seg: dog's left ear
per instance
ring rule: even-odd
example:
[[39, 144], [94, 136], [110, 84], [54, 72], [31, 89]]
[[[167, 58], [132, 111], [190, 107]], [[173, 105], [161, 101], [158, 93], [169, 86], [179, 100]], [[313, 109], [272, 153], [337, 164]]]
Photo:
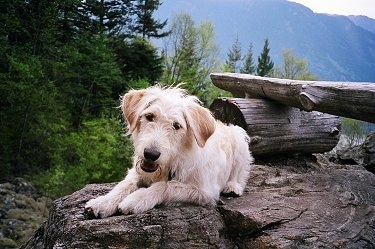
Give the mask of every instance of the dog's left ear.
[[148, 92], [145, 90], [131, 90], [123, 96], [121, 106], [122, 111], [125, 119], [126, 119], [128, 126], [128, 133], [132, 133], [136, 127], [137, 126], [138, 118], [140, 110], [140, 106], [142, 105], [142, 100]]
[[197, 104], [193, 106], [189, 107], [189, 108], [185, 116], [188, 126], [192, 131], [197, 143], [200, 147], [204, 147], [205, 144], [208, 138], [214, 133], [216, 126], [216, 122], [210, 111], [203, 107]]

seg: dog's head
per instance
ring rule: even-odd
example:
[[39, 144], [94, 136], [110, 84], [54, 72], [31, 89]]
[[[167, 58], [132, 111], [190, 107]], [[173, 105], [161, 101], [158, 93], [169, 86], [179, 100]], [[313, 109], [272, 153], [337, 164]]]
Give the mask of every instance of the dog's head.
[[157, 86], [141, 90], [130, 90], [122, 99], [122, 109], [124, 117], [127, 123], [128, 133], [131, 134], [135, 149], [135, 154], [143, 171], [150, 172], [154, 172], [160, 167], [169, 167], [168, 165], [175, 160], [182, 157], [187, 151], [192, 150], [197, 146], [204, 147], [206, 142], [215, 130], [216, 123], [210, 111], [200, 105], [199, 101], [196, 97], [187, 95], [184, 90], [177, 88], [162, 88]]

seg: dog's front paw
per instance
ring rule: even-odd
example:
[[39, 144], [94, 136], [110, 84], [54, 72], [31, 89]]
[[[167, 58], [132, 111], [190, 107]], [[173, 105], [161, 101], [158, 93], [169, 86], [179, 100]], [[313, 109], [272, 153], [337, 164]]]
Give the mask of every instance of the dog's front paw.
[[237, 197], [242, 195], [243, 193], [244, 188], [239, 184], [235, 182], [228, 182], [224, 188], [221, 193], [222, 196], [227, 197]]
[[145, 212], [151, 209], [156, 205], [157, 205], [157, 201], [156, 199], [151, 196], [153, 195], [148, 194], [146, 189], [139, 189], [128, 196], [118, 205], [118, 209], [121, 213], [126, 214], [136, 214]]
[[109, 216], [113, 214], [117, 211], [117, 202], [114, 201], [113, 198], [109, 198], [108, 196], [99, 196], [98, 198], [92, 199], [86, 203], [85, 208], [85, 212], [91, 216], [93, 216], [97, 218], [104, 218]]

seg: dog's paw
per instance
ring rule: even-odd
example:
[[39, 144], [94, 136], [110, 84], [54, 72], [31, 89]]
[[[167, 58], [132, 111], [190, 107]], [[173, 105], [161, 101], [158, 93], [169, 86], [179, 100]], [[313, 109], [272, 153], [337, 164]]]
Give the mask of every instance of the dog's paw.
[[118, 206], [118, 211], [119, 211], [124, 214], [136, 214], [145, 212], [153, 208], [157, 205], [157, 201], [151, 195], [147, 193], [146, 189], [140, 189], [127, 196]]
[[228, 182], [225, 186], [221, 193], [222, 196], [227, 197], [237, 197], [242, 195], [244, 190], [242, 186], [239, 184], [235, 182]]
[[89, 215], [89, 216], [93, 216], [97, 218], [104, 218], [109, 216], [113, 214], [117, 211], [117, 204], [113, 199], [109, 198], [106, 196], [100, 196], [87, 202], [85, 206], [85, 213]]

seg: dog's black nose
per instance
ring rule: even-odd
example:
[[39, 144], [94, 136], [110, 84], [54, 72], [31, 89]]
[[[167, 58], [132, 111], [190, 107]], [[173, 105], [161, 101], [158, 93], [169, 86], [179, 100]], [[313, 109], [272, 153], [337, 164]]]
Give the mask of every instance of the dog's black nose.
[[160, 156], [161, 153], [157, 150], [154, 148], [145, 148], [144, 151], [144, 156], [147, 161], [151, 161], [153, 162], [157, 160]]

